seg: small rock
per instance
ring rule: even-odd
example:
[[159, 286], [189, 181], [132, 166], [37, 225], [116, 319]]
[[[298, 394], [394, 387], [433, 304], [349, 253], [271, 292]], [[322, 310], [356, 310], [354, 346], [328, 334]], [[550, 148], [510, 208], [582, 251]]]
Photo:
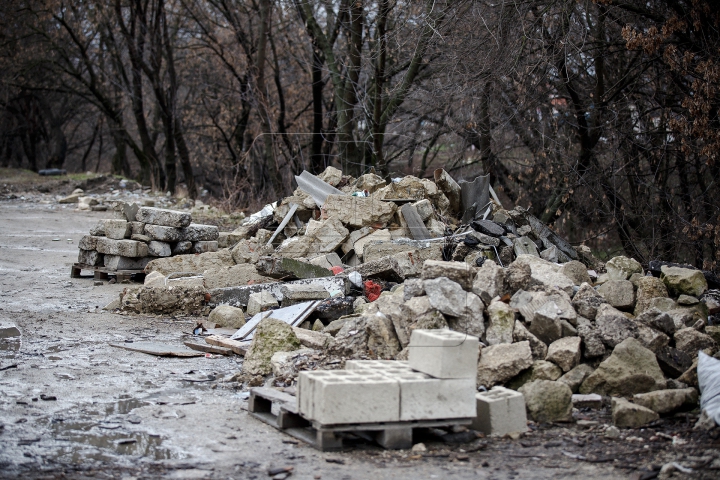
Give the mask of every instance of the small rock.
[[608, 438], [619, 438], [621, 433], [619, 429], [616, 426], [612, 425], [607, 428], [606, 429], [604, 435]]
[[651, 422], [659, 419], [659, 415], [654, 411], [640, 405], [633, 404], [624, 398], [612, 397], [612, 419], [615, 426], [620, 427], [638, 428]]
[[569, 387], [564, 383], [545, 380], [536, 380], [522, 386], [519, 390], [524, 396], [526, 404], [526, 409], [529, 417], [535, 421], [540, 422], [545, 422], [570, 421], [572, 418], [572, 393]]
[[614, 280], [628, 280], [633, 273], [643, 273], [642, 265], [634, 259], [623, 256], [616, 256], [606, 263], [606, 269], [609, 279]]
[[560, 367], [564, 372], [568, 372], [572, 369], [579, 363], [581, 355], [581, 337], [566, 337], [558, 340], [549, 345], [546, 360], [554, 363]]
[[634, 285], [629, 280], [609, 280], [599, 287], [597, 290], [607, 301], [613, 307], [623, 310], [630, 310], [633, 308], [635, 301]]
[[417, 443], [412, 446], [411, 451], [416, 453], [425, 452], [427, 451], [427, 448], [425, 444], [423, 443]]
[[572, 399], [573, 407], [578, 408], [602, 409], [602, 397], [597, 394], [573, 394]]
[[689, 408], [694, 408], [698, 402], [698, 391], [694, 388], [687, 388], [683, 389], [660, 390], [652, 392], [633, 395], [633, 403], [643, 406], [652, 410], [659, 414], [664, 414], [672, 412], [682, 407]]
[[713, 348], [717, 346], [716, 342], [708, 335], [699, 332], [693, 328], [689, 327], [675, 332], [674, 337], [676, 348], [686, 353], [692, 357], [696, 357], [698, 350], [702, 350], [708, 348]]
[[684, 294], [695, 297], [701, 296], [708, 288], [707, 281], [702, 271], [678, 267], [674, 267], [663, 265], [661, 268], [661, 279], [671, 293], [678, 295]]
[[532, 355], [528, 341], [524, 341], [519, 343], [507, 344], [500, 344], [483, 348], [481, 351], [478, 367], [477, 383], [488, 388], [497, 384], [501, 384], [509, 380], [525, 369], [532, 365]]
[[580, 364], [568, 372], [558, 379], [559, 382], [566, 383], [570, 388], [573, 393], [576, 393], [583, 382], [594, 370], [590, 365], [584, 364]]

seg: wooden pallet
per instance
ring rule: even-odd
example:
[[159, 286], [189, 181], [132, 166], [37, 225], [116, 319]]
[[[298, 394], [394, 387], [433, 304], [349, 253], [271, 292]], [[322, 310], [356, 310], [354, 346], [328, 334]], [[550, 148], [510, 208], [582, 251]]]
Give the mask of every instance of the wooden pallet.
[[433, 428], [457, 425], [471, 425], [472, 418], [430, 420], [334, 425], [322, 425], [314, 421], [310, 421], [301, 416], [298, 411], [296, 397], [270, 388], [257, 387], [251, 389], [248, 408], [251, 415], [293, 437], [303, 441], [322, 451], [337, 451], [345, 448], [343, 441], [345, 437], [352, 435], [376, 442], [387, 449], [407, 449], [413, 446], [413, 430], [423, 428]]
[[125, 280], [129, 280], [133, 275], [140, 274], [144, 274], [144, 270], [140, 269], [136, 270], [117, 270], [101, 266], [94, 266], [78, 263], [74, 263], [71, 268], [71, 278], [84, 278], [81, 274], [81, 270], [93, 270], [93, 278], [100, 280], [107, 279], [109, 275], [115, 276], [118, 282]]

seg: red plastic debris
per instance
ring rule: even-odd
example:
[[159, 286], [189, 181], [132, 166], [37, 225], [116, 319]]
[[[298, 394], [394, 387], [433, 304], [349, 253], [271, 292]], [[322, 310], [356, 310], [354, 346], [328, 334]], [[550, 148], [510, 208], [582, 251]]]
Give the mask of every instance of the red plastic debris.
[[364, 291], [365, 295], [370, 302], [376, 301], [379, 297], [382, 289], [381, 285], [378, 284], [370, 280], [364, 281]]
[[343, 267], [339, 266], [332, 266], [330, 270], [332, 271], [334, 275], [336, 275], [343, 272], [344, 271]]

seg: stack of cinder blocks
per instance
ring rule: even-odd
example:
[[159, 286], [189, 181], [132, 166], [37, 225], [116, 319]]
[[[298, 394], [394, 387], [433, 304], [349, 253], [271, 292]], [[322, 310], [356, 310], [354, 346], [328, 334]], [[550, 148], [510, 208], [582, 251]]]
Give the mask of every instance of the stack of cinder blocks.
[[298, 404], [301, 415], [322, 425], [392, 422], [423, 420], [445, 420], [476, 417], [475, 383], [478, 353], [478, 338], [448, 330], [414, 330], [409, 345], [409, 361], [369, 361], [351, 360], [346, 362], [346, 370], [300, 372], [298, 387]]
[[78, 262], [90, 266], [103, 266], [116, 270], [130, 270], [143, 269], [152, 258], [189, 253], [204, 253], [218, 250], [219, 229], [214, 225], [191, 224], [191, 213], [149, 207], [141, 207], [132, 221], [117, 219], [102, 220], [85, 236], [80, 240]]

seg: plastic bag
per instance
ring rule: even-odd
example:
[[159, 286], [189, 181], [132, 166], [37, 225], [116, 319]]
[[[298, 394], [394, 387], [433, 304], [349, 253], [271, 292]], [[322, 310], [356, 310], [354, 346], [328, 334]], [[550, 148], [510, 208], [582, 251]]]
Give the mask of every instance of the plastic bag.
[[700, 405], [702, 410], [705, 410], [708, 415], [714, 420], [716, 424], [720, 425], [720, 360], [714, 358], [700, 351], [698, 361], [697, 373], [700, 393], [701, 393]]

